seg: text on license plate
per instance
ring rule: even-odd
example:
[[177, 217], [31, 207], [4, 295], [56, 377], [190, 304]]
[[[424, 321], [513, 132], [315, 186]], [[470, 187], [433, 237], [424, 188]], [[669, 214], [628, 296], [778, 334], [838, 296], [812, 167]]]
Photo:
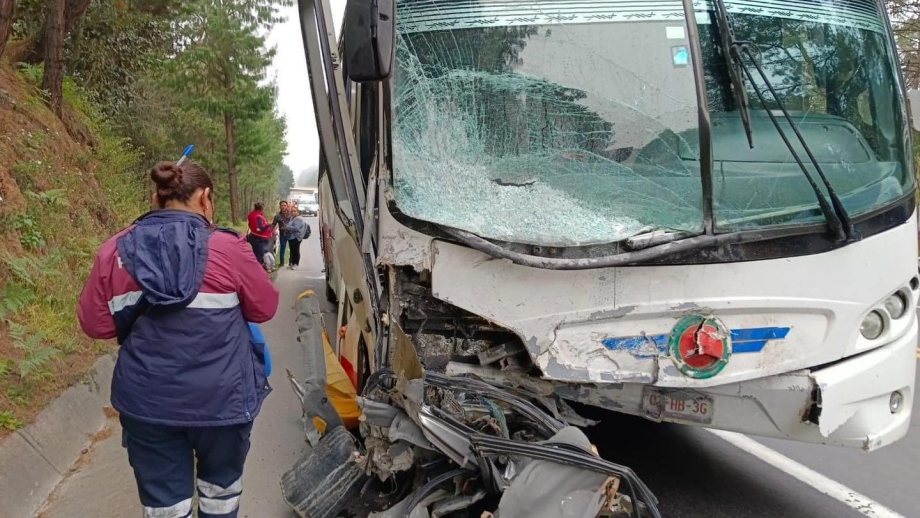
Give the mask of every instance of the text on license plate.
[[646, 389], [643, 399], [643, 408], [647, 417], [657, 420], [665, 419], [705, 424], [711, 424], [714, 407], [712, 398], [699, 394], [680, 392], [665, 392], [652, 389]]

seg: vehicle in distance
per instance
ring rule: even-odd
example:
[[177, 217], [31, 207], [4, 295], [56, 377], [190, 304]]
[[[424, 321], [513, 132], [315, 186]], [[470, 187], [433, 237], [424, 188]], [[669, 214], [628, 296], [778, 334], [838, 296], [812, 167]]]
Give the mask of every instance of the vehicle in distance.
[[299, 200], [297, 203], [298, 210], [301, 215], [310, 216], [317, 216], [319, 211], [319, 204], [314, 200]]

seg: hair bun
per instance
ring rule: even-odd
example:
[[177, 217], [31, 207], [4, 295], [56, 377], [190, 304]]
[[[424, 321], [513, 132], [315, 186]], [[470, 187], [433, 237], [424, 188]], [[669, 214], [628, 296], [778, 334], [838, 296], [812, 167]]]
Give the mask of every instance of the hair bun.
[[181, 188], [183, 172], [181, 167], [172, 162], [161, 162], [154, 167], [151, 171], [150, 176], [156, 187], [158, 196], [163, 199], [171, 198], [175, 196]]
[[160, 209], [171, 203], [187, 203], [198, 191], [207, 194], [209, 201], [213, 191], [213, 182], [207, 171], [198, 164], [192, 161], [184, 162], [181, 166], [171, 161], [157, 163], [150, 171], [150, 177], [155, 185], [156, 202]]

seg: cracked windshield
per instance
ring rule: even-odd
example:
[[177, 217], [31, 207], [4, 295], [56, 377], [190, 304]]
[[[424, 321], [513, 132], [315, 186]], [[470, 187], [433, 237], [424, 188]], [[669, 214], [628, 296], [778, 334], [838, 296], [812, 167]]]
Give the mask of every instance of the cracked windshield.
[[398, 3], [399, 34], [396, 58], [394, 141], [395, 197], [401, 210], [413, 217], [467, 230], [488, 238], [541, 245], [568, 246], [614, 242], [641, 232], [647, 227], [700, 231], [703, 220], [699, 160], [680, 156], [681, 135], [696, 129], [698, 109], [681, 2], [663, 2], [670, 6], [656, 15], [657, 20], [638, 23], [606, 23], [606, 18], [579, 10], [576, 4], [548, 2], [543, 13], [531, 4], [508, 2], [403, 2]]
[[[638, 3], [608, 0], [587, 11], [574, 2], [424, 2], [408, 0], [399, 3], [393, 126], [394, 195], [399, 208], [411, 217], [465, 230], [491, 239], [548, 246], [573, 246], [609, 243], [652, 230], [701, 232], [704, 206], [699, 156], [698, 106], [682, 1]], [[794, 1], [777, 10], [771, 2], [726, 2], [739, 39], [752, 41], [751, 48], [832, 184], [854, 216], [908, 193], [912, 180], [905, 167], [905, 130], [893, 60], [875, 2], [853, 2]], [[780, 103], [769, 94], [761, 78], [748, 82], [754, 147], [749, 148], [730, 84], [711, 7], [698, 1], [696, 18], [701, 34], [708, 106], [712, 116], [714, 211], [718, 228], [728, 230], [822, 221], [815, 195], [766, 112], [779, 113]], [[757, 99], [754, 86], [765, 93], [766, 109]], [[792, 128], [783, 120], [779, 126], [794, 140]], [[794, 144], [803, 161], [809, 160], [800, 145]]]

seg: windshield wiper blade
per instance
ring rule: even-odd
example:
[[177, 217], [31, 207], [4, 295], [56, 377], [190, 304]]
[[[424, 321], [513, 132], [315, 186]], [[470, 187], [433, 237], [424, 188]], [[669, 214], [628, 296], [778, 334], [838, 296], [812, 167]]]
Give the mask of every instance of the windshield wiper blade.
[[625, 240], [626, 247], [631, 250], [640, 250], [676, 241], [682, 239], [693, 237], [693, 233], [682, 231], [678, 231], [659, 229], [651, 229], [632, 236]]
[[[798, 125], [791, 116], [759, 62], [755, 58], [749, 49], [745, 49], [745, 53], [751, 61], [789, 125], [792, 129], [826, 189], [832, 205], [836, 223], [828, 222], [833, 226], [840, 226], [835, 230], [843, 241], [849, 241], [859, 239], [848, 212], [837, 193], [801, 132]], [[828, 211], [825, 207], [827, 202], [799, 157], [792, 144], [786, 136], [774, 114], [768, 108], [760, 89], [754, 86], [754, 90], [768, 115], [788, 148], [816, 191], [822, 209], [827, 215]], [[742, 67], [752, 84], [754, 83], [753, 77], [748, 67]]]
[[702, 249], [744, 244], [810, 234], [815, 232], [815, 227], [790, 227], [715, 234], [692, 234], [686, 238], [660, 244], [647, 248], [602, 257], [566, 258], [536, 256], [507, 249], [500, 244], [463, 230], [439, 225], [439, 230], [461, 244], [497, 259], [506, 259], [515, 264], [536, 268], [552, 270], [582, 270], [628, 266], [651, 263], [663, 258]]
[[[803, 136], [797, 124], [790, 114], [761, 65], [750, 50], [750, 44], [746, 42], [739, 42], [735, 39], [733, 24], [728, 15], [724, 0], [712, 0], [717, 12], [717, 21], [721, 35], [731, 51], [730, 55], [734, 65], [744, 73], [764, 110], [767, 114], [781, 138], [805, 176], [815, 194], [821, 209], [831, 230], [840, 241], [851, 241], [857, 239], [854, 227], [846, 209]], [[773, 113], [769, 108], [762, 92], [745, 62], [745, 57], [752, 63], [791, 128], [815, 169], [831, 200], [831, 205], [827, 200]], [[746, 131], [750, 131], [750, 119], [745, 122]], [[746, 117], [742, 111], [742, 120]]]
[[731, 81], [731, 87], [750, 147], [753, 148], [753, 136], [747, 92], [744, 84], [743, 63], [741, 55], [742, 51], [747, 48], [748, 43], [736, 39], [733, 25], [728, 16], [727, 8], [722, 0], [715, 0], [714, 3], [719, 30], [721, 50], [725, 61], [725, 65]]

